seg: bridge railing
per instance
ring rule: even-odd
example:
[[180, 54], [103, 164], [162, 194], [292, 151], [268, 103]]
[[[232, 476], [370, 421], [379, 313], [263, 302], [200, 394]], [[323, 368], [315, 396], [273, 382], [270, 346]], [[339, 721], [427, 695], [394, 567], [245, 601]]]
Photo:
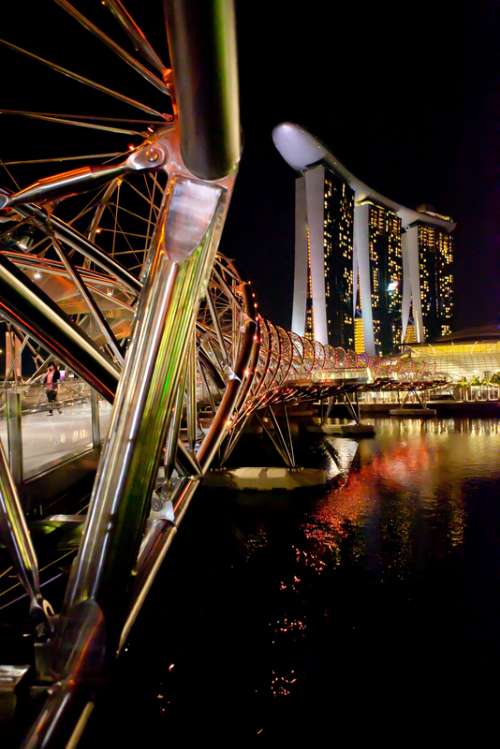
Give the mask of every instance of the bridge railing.
[[[5, 411], [7, 403], [7, 392], [14, 391], [20, 394], [21, 400], [21, 406], [23, 413], [50, 411], [50, 405], [46, 396], [46, 391], [42, 382], [26, 383], [4, 382], [0, 392], [0, 413]], [[59, 383], [57, 391], [57, 400], [60, 405], [66, 407], [75, 403], [90, 399], [91, 388], [88, 384], [77, 378], [70, 378]]]
[[0, 438], [5, 448], [15, 483], [19, 488], [25, 480], [54, 467], [74, 456], [99, 445], [107, 432], [110, 415], [110, 406], [99, 398], [90, 386], [80, 380], [68, 380], [59, 387], [56, 402], [49, 402], [42, 383], [26, 385], [10, 383], [2, 388], [0, 414]]

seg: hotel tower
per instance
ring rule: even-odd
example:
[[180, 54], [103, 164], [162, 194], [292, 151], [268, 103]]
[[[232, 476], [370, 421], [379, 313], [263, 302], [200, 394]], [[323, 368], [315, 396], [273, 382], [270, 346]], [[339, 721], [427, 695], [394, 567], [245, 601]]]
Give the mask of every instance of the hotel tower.
[[453, 312], [453, 221], [425, 206], [413, 210], [394, 202], [369, 187], [349, 172], [319, 141], [297, 125], [285, 123], [274, 128], [273, 140], [281, 155], [299, 174], [296, 180], [295, 231], [295, 265], [292, 328], [294, 332], [333, 345], [365, 352], [371, 355], [391, 353], [410, 337], [420, 343], [451, 332]]

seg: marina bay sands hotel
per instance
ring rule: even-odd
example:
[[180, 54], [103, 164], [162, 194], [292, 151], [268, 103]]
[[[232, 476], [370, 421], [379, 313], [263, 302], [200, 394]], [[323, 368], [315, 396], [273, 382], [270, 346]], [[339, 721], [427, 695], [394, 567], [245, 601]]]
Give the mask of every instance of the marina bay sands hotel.
[[273, 130], [273, 141], [284, 159], [301, 174], [296, 179], [295, 235], [295, 267], [292, 330], [320, 341], [370, 354], [385, 354], [398, 350], [401, 343], [424, 342], [450, 333], [453, 313], [453, 221], [424, 206], [416, 210], [405, 207], [376, 192], [354, 176], [314, 137], [297, 125], [284, 122]]

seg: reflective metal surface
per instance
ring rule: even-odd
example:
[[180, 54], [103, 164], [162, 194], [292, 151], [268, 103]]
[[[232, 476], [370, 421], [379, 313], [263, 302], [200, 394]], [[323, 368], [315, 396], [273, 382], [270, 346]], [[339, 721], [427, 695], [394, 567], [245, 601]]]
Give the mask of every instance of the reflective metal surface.
[[[0, 440], [0, 532], [2, 543], [6, 545], [14, 568], [21, 581], [30, 599], [30, 612], [35, 622], [37, 627], [46, 627], [45, 635], [50, 630], [49, 615], [53, 614], [51, 607], [44, 599], [41, 593], [38, 562], [15, 484], [8, 465], [3, 445]], [[42, 634], [41, 629], [38, 634]]]
[[[164, 445], [169, 436], [165, 488], [175, 463], [182, 471], [202, 473], [196, 454], [201, 433], [197, 415], [199, 369], [204, 358], [203, 381], [214, 409], [218, 409], [222, 379], [217, 351], [204, 319], [210, 313], [217, 329], [215, 339], [224, 361], [228, 361], [218, 316], [227, 316], [227, 304], [211, 300], [197, 321], [201, 300], [205, 297], [232, 189], [240, 153], [234, 21], [231, 2], [189, 10], [209, 22], [201, 32], [215, 55], [208, 61], [194, 55], [201, 38], [183, 22], [188, 3], [176, 3], [176, 12], [169, 22], [170, 53], [175, 65], [176, 103], [182, 99], [184, 112], [189, 100], [201, 95], [195, 79], [205, 77], [202, 129], [207, 133], [216, 121], [220, 126], [215, 138], [194, 141], [191, 120], [183, 113], [172, 128], [147, 135], [142, 146], [120, 163], [82, 167], [50, 177], [43, 177], [14, 193], [2, 192], [3, 217], [14, 226], [7, 234], [9, 248], [37, 257], [40, 265], [30, 266], [29, 261], [15, 258], [25, 273], [14, 266], [6, 255], [0, 256], [0, 277], [5, 289], [4, 315], [35, 342], [34, 357], [40, 357], [38, 345], [63, 361], [111, 401], [119, 378], [109, 434], [101, 457], [82, 540], [73, 568], [55, 637], [46, 644], [49, 664], [57, 681], [49, 691], [47, 701], [24, 746], [48, 746], [63, 741], [66, 718], [73, 714], [77, 721], [69, 741], [74, 743], [89, 703], [86, 693], [94, 672], [93, 659], [99, 651], [98, 673], [112, 659], [120, 638], [135, 619], [170, 541], [152, 516], [141, 557], [137, 560]], [[105, 252], [70, 224], [54, 215], [54, 208], [100, 182], [114, 183], [103, 199], [117, 201], [110, 252]], [[116, 237], [124, 238], [117, 212], [148, 222], [139, 281], [115, 258]], [[119, 57], [163, 93], [172, 92], [172, 76], [163, 68], [160, 80], [65, 0], [56, 2]], [[171, 508], [163, 521], [172, 529], [182, 519], [199, 479], [176, 477], [166, 506]], [[145, 193], [134, 188], [150, 207], [144, 220], [134, 206], [119, 204], [121, 180], [143, 169], [149, 176]], [[59, 277], [59, 301], [70, 309], [69, 294], [75, 295], [70, 319], [31, 279], [40, 280], [41, 266], [53, 272], [54, 252], [65, 271]], [[150, 63], [159, 60], [122, 4], [114, 1], [110, 9]], [[111, 321], [117, 308], [104, 298], [109, 292], [126, 315], [137, 301], [130, 344], [117, 338]], [[18, 111], [19, 116], [38, 117], [56, 123], [126, 133], [126, 128], [88, 123], [66, 116]], [[106, 203], [97, 204], [90, 234], [94, 240], [99, 232], [109, 231], [105, 221]], [[178, 443], [186, 388], [188, 407], [188, 444]], [[92, 263], [114, 280], [103, 293], [97, 278], [91, 279]], [[136, 561], [144, 580], [140, 591], [130, 589]], [[163, 168], [168, 176], [167, 189], [152, 173]], [[17, 230], [25, 221], [32, 228], [29, 241]], [[97, 410], [94, 406], [93, 439], [98, 442]], [[79, 76], [71, 76], [90, 86], [95, 84]], [[49, 63], [50, 67], [67, 75], [67, 70]], [[70, 283], [64, 291], [60, 283], [65, 277]], [[197, 171], [193, 161], [208, 167]], [[122, 370], [122, 351], [128, 349]]]
[[104, 4], [108, 6], [111, 11], [125, 31], [132, 40], [136, 49], [142, 53], [152, 66], [156, 68], [164, 81], [168, 72], [166, 68], [140, 28], [121, 1], [122, 0], [105, 0]]
[[107, 46], [121, 59], [148, 82], [164, 94], [169, 92], [163, 80], [159, 78], [137, 60], [101, 30], [66, 0], [54, 0], [58, 5]]
[[70, 367], [76, 371], [81, 371], [83, 376], [106, 398], [111, 398], [116, 386], [117, 373], [114, 364], [100, 353], [89, 338], [81, 331], [77, 331], [74, 325], [41, 290], [0, 253], [0, 309], [2, 314], [47, 349], [53, 352]]
[[232, 0], [216, 0], [208, 3], [203, 0], [170, 0], [164, 3], [168, 37], [173, 65], [175, 88], [175, 98], [181, 129], [181, 152], [186, 166], [194, 175], [207, 180], [219, 179], [233, 170], [239, 161], [241, 151], [237, 68], [234, 62], [236, 58], [236, 43], [234, 10]]
[[[165, 438], [180, 374], [184, 365], [189, 339], [188, 333], [194, 322], [199, 294], [213, 260], [217, 237], [211, 236], [221, 228], [220, 213], [225, 210], [220, 187], [207, 188], [206, 195], [212, 207], [200, 211], [207, 234], [198, 246], [187, 243], [183, 231], [186, 205], [184, 201], [185, 189], [191, 189], [181, 179], [179, 189], [175, 180], [165, 210], [166, 226], [173, 211], [172, 225], [180, 227], [172, 233], [173, 253], [176, 258], [185, 257], [183, 262], [174, 262], [170, 259], [162, 226], [156, 238], [156, 250], [139, 309], [137, 327], [139, 334], [128, 351], [124, 373], [117, 392], [110, 432], [97, 477], [81, 549], [74, 567], [68, 590], [67, 607], [95, 595], [110, 613], [116, 610], [116, 598], [126, 584], [137, 552], [162, 446]], [[202, 224], [197, 236], [188, 225], [188, 237], [204, 237]], [[118, 521], [110, 524], [112, 516]]]

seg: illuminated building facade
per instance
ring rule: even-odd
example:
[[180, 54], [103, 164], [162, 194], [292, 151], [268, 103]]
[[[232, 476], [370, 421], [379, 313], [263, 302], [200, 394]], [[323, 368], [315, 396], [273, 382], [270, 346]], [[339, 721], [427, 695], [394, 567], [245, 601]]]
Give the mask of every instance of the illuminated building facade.
[[365, 333], [369, 342], [370, 353], [385, 354], [396, 351], [401, 341], [402, 268], [401, 235], [401, 220], [393, 210], [370, 200], [364, 200], [356, 203], [356, 239], [355, 248], [357, 263], [357, 273], [356, 280], [360, 287], [361, 311], [366, 324], [367, 310], [371, 310], [371, 323]]
[[[409, 332], [419, 343], [449, 333], [452, 327], [453, 307], [453, 221], [425, 206], [415, 210], [403, 206], [373, 190], [347, 170], [319, 141], [297, 125], [284, 123], [273, 130], [274, 144], [288, 163], [302, 175], [296, 179], [295, 268], [292, 330], [298, 334], [311, 336], [323, 343], [354, 348], [355, 313], [359, 302], [363, 331], [363, 343], [366, 353], [375, 356], [397, 351]], [[408, 331], [411, 309], [414, 332]]]
[[414, 321], [412, 315], [410, 314], [408, 323], [406, 327], [406, 332], [403, 340], [403, 344], [409, 344], [416, 343], [417, 341]]
[[363, 322], [360, 309], [358, 308], [356, 311], [354, 322], [354, 350], [356, 354], [361, 354], [365, 353], [365, 347], [363, 326]]
[[349, 185], [330, 170], [325, 169], [324, 193], [324, 260], [325, 288], [328, 340], [329, 344], [353, 349], [354, 344], [354, 326], [352, 302], [353, 294], [353, 228], [354, 194]]
[[431, 370], [449, 376], [454, 383], [463, 380], [489, 382], [494, 374], [500, 371], [500, 333], [498, 325], [489, 325], [465, 329], [439, 338], [434, 343], [429, 343], [409, 345], [405, 347], [406, 355], [410, 354], [413, 360], [426, 362]]
[[352, 349], [354, 345], [354, 326], [352, 302], [353, 292], [353, 234], [354, 192], [345, 181], [323, 164], [318, 164], [307, 170], [296, 182], [296, 242], [294, 292], [293, 331], [302, 330], [301, 334], [321, 342]]
[[428, 223], [424, 219], [416, 222], [408, 228], [403, 236], [403, 251], [406, 256], [408, 291], [413, 304], [417, 341], [422, 343], [451, 333], [453, 316], [453, 236], [438, 227]]

